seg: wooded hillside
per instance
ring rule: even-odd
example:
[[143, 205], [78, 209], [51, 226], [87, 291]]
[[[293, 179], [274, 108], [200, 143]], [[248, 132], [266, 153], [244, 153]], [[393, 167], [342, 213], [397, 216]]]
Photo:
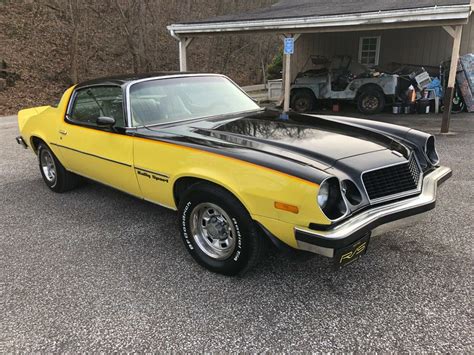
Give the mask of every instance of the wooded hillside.
[[[0, 0], [0, 61], [5, 61], [8, 73], [16, 73], [17, 77], [9, 81], [10, 86], [0, 92], [0, 115], [14, 113], [21, 108], [52, 103], [59, 98], [64, 89], [73, 83], [95, 77], [134, 72], [145, 72], [178, 70], [178, 44], [169, 34], [165, 27], [172, 23], [210, 17], [269, 5], [276, 0], [71, 0]], [[225, 73], [242, 85], [262, 82], [264, 68], [277, 52], [279, 44], [276, 36], [240, 36], [203, 37], [195, 40], [189, 48], [189, 70]]]

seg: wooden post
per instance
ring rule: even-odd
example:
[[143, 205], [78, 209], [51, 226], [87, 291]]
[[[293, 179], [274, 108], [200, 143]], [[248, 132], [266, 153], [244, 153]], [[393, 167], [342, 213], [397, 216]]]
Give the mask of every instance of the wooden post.
[[459, 54], [462, 32], [462, 25], [458, 25], [453, 29], [449, 31], [446, 27], [445, 29], [453, 38], [453, 43], [448, 83], [444, 97], [444, 110], [441, 129], [441, 133], [448, 133], [450, 125], [450, 120], [454, 90], [458, 63], [459, 58]]
[[284, 82], [284, 111], [285, 113], [289, 112], [290, 108], [290, 103], [291, 81], [291, 55], [289, 54], [285, 54], [285, 66], [284, 73], [285, 71]]
[[187, 70], [187, 48], [190, 44], [192, 42], [193, 38], [184, 38], [179, 40], [179, 50], [180, 70], [182, 72], [186, 72]]
[[[284, 54], [283, 73], [284, 95], [284, 99], [283, 97], [284, 103], [283, 112], [287, 114], [290, 110], [291, 88], [291, 82], [292, 78], [291, 73], [291, 54]], [[283, 41], [287, 38], [293, 38], [296, 45], [296, 41], [300, 38], [300, 34], [294, 35], [280, 36]], [[296, 46], [295, 48], [296, 51]]]

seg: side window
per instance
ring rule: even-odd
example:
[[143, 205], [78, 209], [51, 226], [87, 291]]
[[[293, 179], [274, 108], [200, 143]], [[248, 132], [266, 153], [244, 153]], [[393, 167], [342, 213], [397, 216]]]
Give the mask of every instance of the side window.
[[77, 92], [70, 115], [70, 119], [78, 123], [83, 123], [89, 125], [96, 125], [96, 119], [101, 116], [112, 117], [114, 118], [116, 122], [115, 127], [125, 127], [125, 123], [123, 109], [123, 93], [121, 87], [109, 86], [105, 86], [101, 87], [94, 87], [82, 89]]

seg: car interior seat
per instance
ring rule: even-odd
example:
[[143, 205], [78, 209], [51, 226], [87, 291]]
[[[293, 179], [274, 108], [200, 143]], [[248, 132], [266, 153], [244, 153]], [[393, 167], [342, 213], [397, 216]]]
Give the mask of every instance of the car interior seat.
[[164, 115], [161, 109], [159, 104], [153, 99], [139, 98], [141, 99], [134, 99], [132, 105], [132, 120], [134, 125], [145, 125], [155, 124], [166, 119], [166, 115]]
[[179, 96], [175, 95], [170, 95], [160, 99], [160, 107], [162, 111], [166, 118], [174, 120], [175, 119], [184, 119], [188, 118], [192, 116], [191, 112], [186, 108], [183, 102]]

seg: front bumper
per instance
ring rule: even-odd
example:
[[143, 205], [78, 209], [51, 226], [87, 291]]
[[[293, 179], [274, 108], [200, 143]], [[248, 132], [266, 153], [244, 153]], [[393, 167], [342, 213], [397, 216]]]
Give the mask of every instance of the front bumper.
[[397, 229], [404, 225], [413, 223], [413, 216], [417, 216], [434, 208], [436, 203], [437, 190], [438, 186], [451, 177], [452, 173], [451, 169], [444, 167], [440, 167], [424, 177], [422, 192], [418, 196], [375, 207], [360, 213], [350, 218], [346, 221], [327, 230], [316, 230], [300, 227], [295, 227], [295, 236], [298, 248], [299, 249], [323, 255], [329, 257], [333, 257], [337, 249], [343, 248], [360, 239], [369, 233], [373, 235], [380, 234], [389, 230]]

